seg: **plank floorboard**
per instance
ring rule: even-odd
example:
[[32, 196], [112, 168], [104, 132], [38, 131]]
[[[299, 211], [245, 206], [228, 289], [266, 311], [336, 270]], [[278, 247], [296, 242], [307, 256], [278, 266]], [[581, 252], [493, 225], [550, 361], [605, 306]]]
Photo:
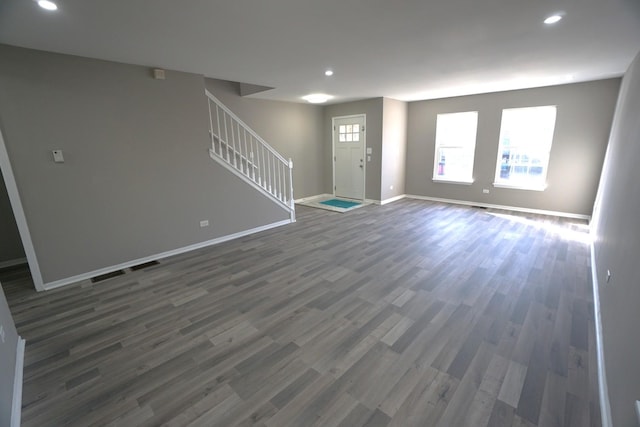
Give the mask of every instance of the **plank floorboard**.
[[385, 206], [370, 205], [344, 214], [298, 206], [297, 223], [168, 258], [96, 283], [89, 280], [44, 293], [35, 293], [28, 269], [19, 266], [0, 270], [0, 278], [20, 335], [26, 339], [22, 426], [110, 425], [143, 426], [297, 426], [401, 427], [600, 426], [594, 323], [589, 251], [582, 221], [404, 199]]

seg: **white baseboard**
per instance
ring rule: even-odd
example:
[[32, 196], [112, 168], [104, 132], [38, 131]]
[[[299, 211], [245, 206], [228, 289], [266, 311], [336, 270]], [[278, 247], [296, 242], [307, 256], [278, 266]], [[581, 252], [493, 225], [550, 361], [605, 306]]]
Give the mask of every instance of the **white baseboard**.
[[391, 203], [409, 196], [403, 194], [403, 195], [396, 196], [388, 199], [383, 200], [365, 199], [365, 203], [370, 204], [380, 205], [384, 205], [390, 203]]
[[14, 376], [14, 382], [12, 403], [11, 422], [10, 427], [20, 427], [21, 421], [22, 392], [23, 384], [24, 352], [25, 354], [25, 340], [19, 336], [16, 351], [16, 360]]
[[294, 200], [295, 203], [302, 203], [315, 200], [316, 199], [333, 197], [333, 195], [332, 194], [324, 193], [326, 194], [322, 194], [311, 196], [306, 197]]
[[562, 217], [568, 218], [590, 220], [591, 216], [587, 215], [555, 211], [536, 209], [491, 204], [476, 202], [449, 199], [407, 194], [406, 198], [431, 201], [469, 206], [476, 206], [488, 208], [520, 212]]
[[44, 289], [49, 290], [61, 287], [67, 285], [126, 268], [152, 261], [165, 258], [176, 255], [214, 245], [263, 231], [289, 224], [293, 222], [291, 218], [251, 229], [210, 240], [153, 255], [129, 261], [116, 265], [103, 268], [71, 277], [44, 284]]
[[599, 284], [596, 265], [594, 244], [592, 243], [590, 248], [591, 252], [591, 268], [593, 289], [595, 324], [596, 345], [599, 392], [602, 426], [605, 427], [613, 427], [606, 374], [606, 369], [604, 356], [602, 324], [600, 307], [599, 288]]
[[11, 267], [24, 264], [27, 264], [27, 258], [20, 258], [18, 259], [17, 259], [5, 261], [0, 262], [0, 269]]
[[383, 205], [397, 201], [405, 198], [407, 196], [404, 194], [387, 199], [383, 200], [378, 204]]

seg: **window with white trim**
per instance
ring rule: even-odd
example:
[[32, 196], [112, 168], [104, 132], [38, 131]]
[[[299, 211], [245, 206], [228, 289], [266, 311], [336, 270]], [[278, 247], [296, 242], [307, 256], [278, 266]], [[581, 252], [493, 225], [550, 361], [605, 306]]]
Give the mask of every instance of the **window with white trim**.
[[502, 115], [498, 154], [494, 185], [519, 189], [544, 190], [546, 186], [546, 178], [556, 119], [556, 106], [541, 106], [524, 108], [504, 109]]
[[460, 183], [473, 183], [473, 169], [477, 130], [478, 112], [472, 111], [437, 115], [433, 180]]

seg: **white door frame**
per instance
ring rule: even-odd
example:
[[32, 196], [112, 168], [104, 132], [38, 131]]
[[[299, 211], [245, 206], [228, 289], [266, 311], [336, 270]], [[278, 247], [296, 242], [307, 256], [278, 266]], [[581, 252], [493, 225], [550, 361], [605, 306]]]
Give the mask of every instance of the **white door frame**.
[[363, 150], [363, 188], [362, 200], [366, 201], [366, 167], [367, 163], [366, 152], [367, 142], [366, 133], [367, 129], [366, 120], [366, 114], [364, 113], [358, 114], [332, 117], [332, 123], [331, 127], [332, 137], [332, 155], [331, 159], [332, 165], [332, 176], [333, 180], [332, 185], [332, 193], [335, 198], [336, 194], [336, 179], [335, 175], [336, 163], [336, 157], [335, 150], [336, 146], [335, 131], [335, 121], [338, 119], [344, 119], [362, 117], [364, 129], [363, 133], [364, 137], [362, 150]]
[[0, 169], [2, 173], [7, 191], [23, 246], [34, 284], [37, 291], [45, 291], [43, 280], [37, 259], [20, 196], [18, 190], [1, 129], [0, 130]]

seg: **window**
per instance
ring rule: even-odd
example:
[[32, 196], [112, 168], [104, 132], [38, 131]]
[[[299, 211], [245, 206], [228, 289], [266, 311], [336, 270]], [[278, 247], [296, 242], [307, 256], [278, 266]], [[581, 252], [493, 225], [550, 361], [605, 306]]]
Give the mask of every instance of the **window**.
[[474, 112], [466, 112], [437, 115], [435, 150], [433, 180], [463, 183], [473, 183], [473, 169], [477, 127], [478, 113]]
[[494, 186], [500, 186], [536, 190], [544, 190], [546, 186], [546, 177], [556, 118], [556, 106], [542, 106], [538, 107], [507, 109], [503, 109], [496, 170]]
[[339, 142], [358, 142], [359, 140], [360, 124], [355, 124], [351, 125], [339, 125]]

